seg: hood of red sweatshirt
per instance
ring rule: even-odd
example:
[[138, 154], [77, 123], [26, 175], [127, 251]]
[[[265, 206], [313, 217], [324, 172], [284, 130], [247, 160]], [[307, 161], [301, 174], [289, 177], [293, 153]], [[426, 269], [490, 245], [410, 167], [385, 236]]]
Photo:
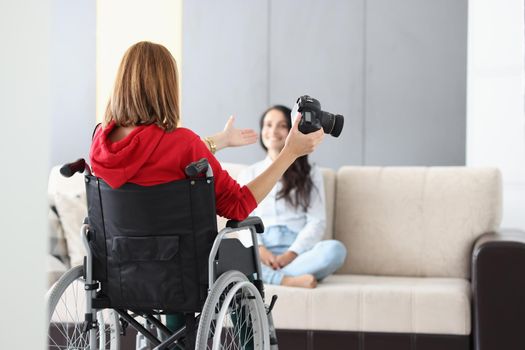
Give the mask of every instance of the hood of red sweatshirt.
[[92, 168], [95, 175], [102, 178], [113, 188], [117, 188], [123, 185], [139, 171], [154, 151], [165, 134], [164, 130], [154, 125], [140, 126], [136, 127], [133, 131], [122, 140], [115, 142], [110, 141], [108, 137], [110, 133], [115, 127], [115, 123], [112, 122], [104, 128], [100, 127], [96, 130], [93, 140], [90, 152], [90, 159]]

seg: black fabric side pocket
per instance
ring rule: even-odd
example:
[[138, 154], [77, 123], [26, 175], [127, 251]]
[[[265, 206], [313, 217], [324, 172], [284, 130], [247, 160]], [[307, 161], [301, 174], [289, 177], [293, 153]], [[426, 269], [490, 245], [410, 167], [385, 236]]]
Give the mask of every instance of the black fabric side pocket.
[[123, 302], [141, 308], [164, 309], [168, 305], [175, 305], [183, 303], [185, 299], [184, 290], [182, 282], [182, 268], [179, 250], [179, 236], [172, 235], [168, 236], [149, 236], [139, 237], [119, 236], [113, 238], [112, 249], [115, 261], [119, 264], [120, 286]]

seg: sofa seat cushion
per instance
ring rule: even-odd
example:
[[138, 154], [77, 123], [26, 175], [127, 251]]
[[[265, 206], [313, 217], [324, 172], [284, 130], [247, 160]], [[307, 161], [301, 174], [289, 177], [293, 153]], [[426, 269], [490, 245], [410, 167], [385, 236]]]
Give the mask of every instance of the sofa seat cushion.
[[273, 317], [276, 328], [285, 329], [333, 330], [342, 331], [413, 333], [469, 335], [471, 330], [470, 284], [467, 280], [454, 278], [427, 278], [389, 277], [354, 275], [334, 275], [325, 279], [314, 289], [307, 289], [267, 285], [265, 287], [266, 300], [270, 300], [271, 296], [275, 294], [279, 297], [274, 309]]

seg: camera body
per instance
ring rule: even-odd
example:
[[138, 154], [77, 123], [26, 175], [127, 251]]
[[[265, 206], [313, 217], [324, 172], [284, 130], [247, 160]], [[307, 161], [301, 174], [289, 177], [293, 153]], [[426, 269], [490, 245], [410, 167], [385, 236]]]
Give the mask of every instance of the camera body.
[[311, 133], [323, 128], [324, 132], [338, 138], [343, 128], [344, 122], [344, 117], [341, 115], [336, 115], [321, 110], [321, 106], [319, 101], [307, 95], [303, 95], [297, 99], [297, 100], [292, 111], [292, 117], [296, 116], [298, 112], [301, 113], [301, 119], [298, 127], [301, 132], [305, 134]]

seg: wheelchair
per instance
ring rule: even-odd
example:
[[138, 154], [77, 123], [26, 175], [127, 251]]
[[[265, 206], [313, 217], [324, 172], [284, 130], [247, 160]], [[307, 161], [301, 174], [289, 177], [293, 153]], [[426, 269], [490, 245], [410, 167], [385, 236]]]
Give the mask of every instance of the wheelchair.
[[[87, 253], [83, 265], [71, 268], [51, 288], [46, 295], [49, 349], [64, 349], [117, 350], [123, 348], [123, 336], [130, 326], [137, 331], [134, 348], [138, 350], [193, 349], [202, 350], [237, 349], [278, 350], [271, 312], [277, 298], [273, 296], [270, 305], [264, 304], [264, 292], [257, 246], [256, 234], [264, 231], [263, 223], [258, 217], [250, 217], [241, 222], [230, 220], [224, 229], [217, 233], [213, 171], [204, 158], [185, 167], [186, 178], [165, 184], [144, 186], [128, 183], [114, 190], [102, 180], [91, 174], [89, 166], [82, 158], [61, 168], [62, 175], [69, 177], [78, 172], [84, 174], [87, 195], [88, 213], [80, 232]], [[170, 329], [161, 320], [172, 313], [184, 317], [180, 329]], [[238, 237], [249, 232], [250, 245]]]

